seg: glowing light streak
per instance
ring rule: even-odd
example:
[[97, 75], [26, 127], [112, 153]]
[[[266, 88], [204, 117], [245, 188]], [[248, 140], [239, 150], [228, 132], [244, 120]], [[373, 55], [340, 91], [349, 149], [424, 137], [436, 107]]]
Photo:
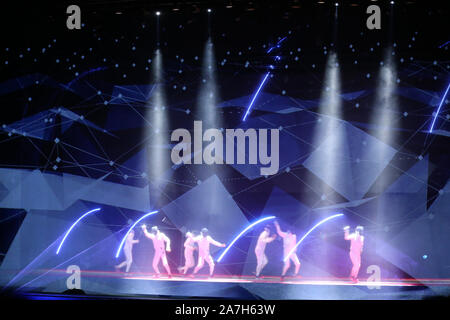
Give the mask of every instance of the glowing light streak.
[[237, 240], [242, 236], [249, 230], [251, 229], [256, 225], [264, 221], [265, 221], [276, 218], [274, 217], [276, 216], [271, 216], [267, 217], [260, 219], [246, 227], [244, 230], [239, 233], [222, 253], [217, 260], [217, 262], [220, 262], [225, 255]]
[[302, 242], [311, 232], [324, 223], [334, 218], [341, 216], [343, 216], [343, 214], [336, 214], [334, 215], [324, 219], [311, 228], [297, 243], [296, 245], [289, 253], [284, 259], [285, 262], [290, 256], [297, 248]]

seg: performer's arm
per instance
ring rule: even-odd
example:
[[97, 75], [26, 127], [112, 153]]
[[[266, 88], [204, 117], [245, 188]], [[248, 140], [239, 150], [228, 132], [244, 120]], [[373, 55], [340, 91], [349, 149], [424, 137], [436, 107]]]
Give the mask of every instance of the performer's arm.
[[226, 245], [219, 242], [213, 239], [212, 237], [208, 236], [208, 239], [209, 243], [210, 243], [216, 246], [221, 247], [225, 247]]
[[188, 243], [190, 242], [190, 238], [189, 238], [185, 240], [184, 245], [185, 248], [191, 245]]
[[274, 235], [270, 237], [268, 236], [264, 238], [266, 239], [262, 240], [267, 243], [269, 243], [276, 239], [276, 235], [274, 233]]
[[280, 227], [277, 221], [274, 222], [278, 235], [283, 238], [286, 236], [286, 233], [281, 231]]
[[144, 226], [143, 224], [142, 229], [144, 233], [144, 234], [147, 238], [154, 239], [154, 234], [148, 232], [145, 224]]
[[347, 227], [344, 227], [344, 239], [347, 240], [351, 240], [353, 235], [349, 233], [350, 226], [349, 228], [349, 226], [345, 226]]
[[170, 238], [168, 237], [164, 234], [164, 239], [166, 243], [166, 251], [169, 252], [171, 251], [170, 244]]

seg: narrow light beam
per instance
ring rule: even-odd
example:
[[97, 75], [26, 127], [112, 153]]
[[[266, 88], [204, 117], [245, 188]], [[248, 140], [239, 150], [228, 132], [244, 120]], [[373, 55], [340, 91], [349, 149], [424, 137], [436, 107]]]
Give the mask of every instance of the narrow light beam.
[[238, 236], [236, 236], [233, 240], [223, 252], [217, 260], [217, 262], [220, 262], [224, 256], [237, 240], [249, 230], [255, 226], [256, 225], [264, 221], [265, 221], [276, 218], [274, 217], [276, 216], [269, 216], [256, 221], [245, 228], [244, 230], [240, 232]]
[[343, 216], [343, 214], [338, 214], [334, 215], [324, 219], [318, 223], [313, 227], [300, 239], [296, 245], [289, 253], [284, 259], [285, 262], [290, 256], [297, 248], [308, 235], [314, 230], [322, 224], [334, 218], [341, 216]]
[[276, 48], [280, 48], [281, 41], [282, 43], [287, 37], [286, 35], [284, 38], [280, 39], [277, 43], [277, 45], [270, 48], [268, 50], [266, 53], [268, 54], [269, 53], [274, 49]]
[[87, 212], [84, 214], [73, 223], [69, 229], [68, 229], [59, 245], [57, 250], [56, 253], [58, 255], [62, 246], [69, 234], [76, 225], [86, 216], [93, 212], [95, 212], [101, 210], [100, 208], [96, 208]]
[[435, 115], [430, 128], [429, 133], [432, 133], [435, 123], [436, 120], [439, 114], [441, 108], [445, 99], [450, 88], [450, 82], [443, 96], [437, 111]]
[[246, 119], [253, 104], [260, 91], [264, 85], [267, 79], [270, 74], [268, 71], [264, 78], [257, 90], [249, 106], [248, 107], [246, 112], [243, 118], [243, 121], [246, 121]]
[[450, 41], [448, 41], [438, 47], [439, 48], [441, 48], [450, 43]]
[[141, 217], [130, 227], [125, 235], [122, 240], [120, 244], [116, 253], [115, 257], [118, 258], [121, 250], [125, 242], [128, 235], [139, 222], [145, 218], [151, 215], [158, 213], [158, 211], [153, 211], [146, 214]]
[[283, 42], [287, 37], [286, 35], [285, 37], [278, 41], [277, 45], [281, 44], [281, 42]]

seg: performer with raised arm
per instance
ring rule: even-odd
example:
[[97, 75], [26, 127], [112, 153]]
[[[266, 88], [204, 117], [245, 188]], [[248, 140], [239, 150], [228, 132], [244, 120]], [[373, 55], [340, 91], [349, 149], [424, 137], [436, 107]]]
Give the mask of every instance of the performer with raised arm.
[[209, 276], [212, 277], [214, 270], [215, 265], [212, 257], [210, 254], [210, 244], [220, 247], [225, 247], [226, 245], [215, 240], [210, 236], [207, 228], [203, 228], [200, 235], [194, 238], [194, 241], [198, 243], [199, 249], [198, 263], [192, 274], [196, 274], [199, 270], [203, 268], [205, 259], [208, 264], [210, 269]]
[[296, 235], [292, 233], [289, 229], [285, 232], [281, 231], [278, 221], [274, 222], [278, 234], [283, 240], [283, 248], [284, 254], [283, 259], [285, 260], [283, 269], [281, 277], [281, 280], [283, 280], [285, 276], [288, 269], [289, 269], [291, 259], [294, 263], [295, 267], [295, 276], [297, 276], [299, 272], [300, 266], [301, 265], [296, 252], [292, 252], [289, 256], [290, 251], [296, 246]]
[[271, 236], [270, 235], [270, 230], [268, 226], [265, 226], [264, 230], [261, 233], [258, 238], [257, 243], [255, 247], [255, 253], [257, 261], [257, 265], [255, 274], [257, 278], [258, 278], [261, 272], [268, 262], [267, 256], [265, 254], [265, 250], [267, 243], [269, 243], [276, 239], [276, 233]]
[[134, 230], [131, 230], [127, 237], [126, 241], [123, 248], [125, 257], [125, 260], [121, 263], [120, 264], [115, 266], [116, 271], [118, 271], [125, 266], [126, 266], [125, 272], [128, 273], [131, 267], [131, 265], [133, 261], [132, 252], [132, 248], [134, 244], [139, 243], [139, 240], [135, 240], [134, 237], [135, 233]]
[[164, 233], [160, 232], [157, 226], [153, 226], [150, 233], [148, 232], [145, 224], [141, 226], [146, 237], [152, 240], [154, 247], [155, 252], [154, 254], [152, 266], [158, 277], [160, 274], [158, 266], [160, 260], [162, 260], [163, 265], [166, 270], [169, 277], [171, 277], [171, 272], [168, 263], [166, 255], [166, 251], [169, 252], [171, 251], [170, 244], [170, 240]]
[[350, 240], [350, 250], [349, 255], [353, 266], [351, 270], [350, 277], [354, 283], [358, 282], [357, 278], [361, 264], [361, 254], [363, 250], [364, 240], [364, 236], [362, 235], [364, 227], [360, 226], [357, 226], [354, 233], [349, 234], [350, 226], [346, 226], [344, 229], [344, 236], [345, 240]]
[[186, 274], [189, 269], [195, 266], [194, 253], [195, 250], [197, 250], [196, 244], [193, 233], [188, 231], [186, 234], [186, 239], [184, 243], [184, 249], [185, 265], [177, 269], [184, 274]]

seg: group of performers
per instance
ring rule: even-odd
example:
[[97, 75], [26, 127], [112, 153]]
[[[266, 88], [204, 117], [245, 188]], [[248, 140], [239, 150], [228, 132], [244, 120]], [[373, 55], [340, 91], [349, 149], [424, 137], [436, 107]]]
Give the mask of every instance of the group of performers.
[[[266, 225], [259, 236], [254, 250], [257, 262], [256, 269], [254, 273], [255, 277], [259, 278], [262, 271], [269, 261], [265, 253], [266, 246], [273, 241], [279, 236], [283, 242], [283, 253], [285, 258], [281, 276], [282, 281], [291, 265], [291, 260], [295, 267], [294, 275], [298, 277], [301, 264], [297, 255], [294, 249], [297, 242], [297, 236], [290, 230], [282, 231], [278, 222], [274, 221], [276, 233], [272, 233], [269, 225]], [[225, 247], [226, 245], [215, 240], [210, 236], [207, 228], [203, 228], [198, 236], [190, 231], [186, 232], [186, 239], [184, 243], [184, 255], [185, 261], [184, 266], [177, 268], [185, 276], [191, 268], [194, 268], [191, 277], [198, 273], [204, 266], [205, 260], [209, 267], [209, 277], [213, 276], [215, 264], [210, 252], [210, 245], [221, 247]], [[169, 238], [154, 225], [149, 233], [145, 224], [141, 226], [145, 236], [153, 241], [154, 253], [152, 266], [157, 276], [160, 276], [159, 263], [161, 262], [166, 271], [168, 277], [171, 277], [171, 270], [167, 260], [166, 252], [171, 252], [171, 242]], [[350, 226], [344, 227], [344, 239], [350, 241], [350, 250], [349, 255], [353, 266], [350, 275], [350, 279], [356, 283], [361, 263], [361, 254], [363, 250], [364, 239], [362, 226], [357, 226], [354, 232], [350, 234]], [[139, 240], [134, 239], [135, 233], [132, 229], [127, 238], [123, 248], [125, 257], [125, 261], [114, 267], [118, 270], [124, 267], [127, 274], [131, 267], [133, 260], [132, 251], [133, 245], [139, 242]], [[198, 249], [198, 260], [195, 264], [194, 253]]]
[[[198, 248], [198, 262], [193, 272], [195, 275], [204, 265], [205, 260], [209, 266], [209, 275], [212, 276], [214, 271], [215, 264], [210, 252], [210, 244], [220, 247], [225, 247], [226, 245], [215, 240], [210, 236], [207, 228], [202, 228], [200, 235], [196, 236], [191, 232], [186, 233], [186, 240], [184, 244], [184, 249], [185, 265], [178, 270], [184, 274], [195, 265], [194, 252]], [[171, 271], [167, 259], [166, 252], [171, 252], [170, 239], [155, 226], [151, 227], [151, 232], [148, 232], [146, 225], [142, 225], [142, 229], [146, 237], [152, 240], [154, 248], [154, 253], [152, 265], [156, 275], [160, 275], [159, 266], [160, 260], [162, 263], [168, 276], [171, 277]], [[132, 253], [132, 246], [140, 241], [134, 239], [134, 231], [132, 230], [128, 235], [123, 248], [125, 256], [125, 261], [116, 266], [115, 265], [116, 270], [126, 267], [125, 271], [128, 273], [133, 262]]]

